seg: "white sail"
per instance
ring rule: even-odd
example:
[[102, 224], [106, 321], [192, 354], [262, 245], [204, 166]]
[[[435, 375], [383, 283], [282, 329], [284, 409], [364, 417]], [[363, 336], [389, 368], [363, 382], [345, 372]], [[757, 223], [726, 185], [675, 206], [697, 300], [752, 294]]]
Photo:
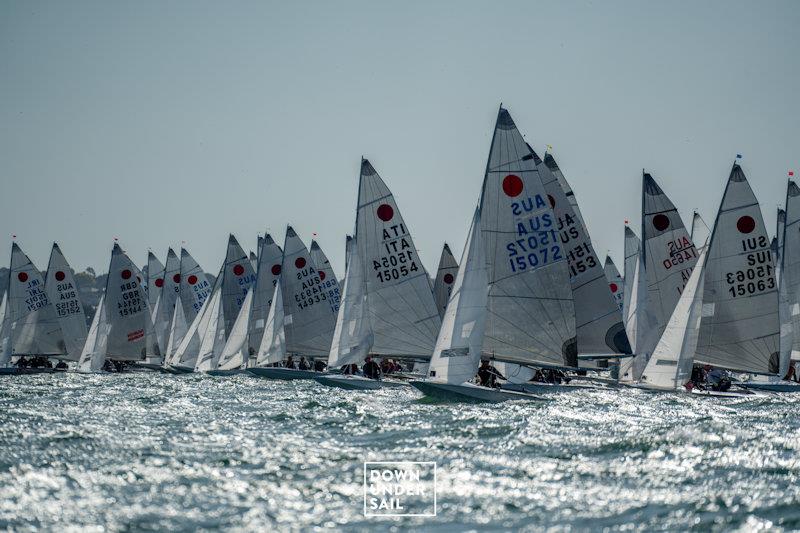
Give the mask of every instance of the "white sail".
[[282, 284], [279, 280], [275, 287], [273, 296], [272, 298], [273, 302], [268, 313], [262, 341], [257, 354], [256, 366], [262, 367], [282, 361], [286, 358], [287, 354], [285, 327], [286, 318], [284, 312], [284, 299], [282, 293]]
[[293, 354], [321, 358], [328, 357], [335, 323], [335, 313], [328, 302], [328, 291], [323, 288], [323, 284], [306, 247], [292, 228], [288, 226], [286, 234], [282, 267], [280, 279], [285, 316], [286, 351]]
[[206, 372], [215, 369], [225, 343], [224, 307], [224, 291], [221, 284], [217, 282], [210, 298], [206, 312], [208, 319], [205, 323], [205, 327], [199, 331], [200, 337], [200, 347], [195, 366], [195, 371], [200, 372]]
[[[148, 300], [150, 307], [154, 310], [159, 297], [161, 294], [165, 275], [164, 266], [156, 256], [152, 252], [148, 252], [147, 273], [147, 282], [146, 289], [148, 296]], [[170, 252], [174, 253], [170, 248]]]
[[641, 337], [636, 351], [651, 353], [661, 335], [690, 276], [699, 255], [674, 205], [650, 174], [643, 173], [642, 210], [642, 246], [648, 290], [648, 303], [650, 311], [656, 322], [654, 334], [648, 338], [648, 342], [643, 345]]
[[[645, 271], [644, 260], [641, 248], [642, 244], [630, 229], [626, 227], [626, 296], [630, 295], [625, 320], [627, 336], [631, 344], [634, 357], [620, 360], [619, 380], [624, 381], [639, 381], [651, 353], [647, 348], [656, 344], [657, 338], [654, 342], [651, 338], [657, 334], [657, 326], [655, 318], [651, 312]], [[627, 258], [628, 246], [638, 246], [631, 256]], [[627, 272], [629, 261], [632, 272]]]
[[[168, 344], [171, 322], [174, 312], [174, 307], [180, 291], [180, 287], [181, 275], [180, 276], [181, 263], [174, 251], [170, 248], [167, 255], [166, 266], [163, 270], [160, 277], [156, 278], [153, 282], [155, 287], [159, 288], [159, 295], [157, 299], [157, 305], [153, 311], [155, 331], [160, 347], [164, 347]], [[153, 295], [149, 292], [148, 297]]]
[[641, 376], [641, 381], [655, 389], [678, 390], [690, 379], [694, 356], [698, 340], [703, 301], [704, 269], [707, 248], [702, 246], [700, 256], [657, 345]]
[[7, 298], [8, 292], [4, 291], [2, 299], [2, 303], [0, 305], [0, 368], [4, 368], [10, 366], [11, 360], [11, 347], [10, 330], [7, 309]]
[[257, 271], [257, 278], [250, 316], [248, 340], [248, 352], [252, 355], [256, 354], [261, 344], [261, 339], [263, 335], [267, 317], [271, 305], [275, 286], [280, 275], [283, 251], [268, 233], [263, 239], [259, 239], [261, 246], [259, 253], [259, 265]]
[[403, 357], [430, 358], [441, 322], [434, 300], [428, 275], [419, 257], [409, 230], [403, 219], [393, 195], [368, 160], [362, 158], [359, 186], [355, 236], [359, 259], [365, 274], [365, 287], [370, 328], [373, 336], [372, 353], [393, 357]]
[[[251, 265], [252, 268], [254, 272], [257, 270], [258, 263], [258, 259], [257, 254], [250, 250], [249, 254], [249, 258]], [[259, 237], [259, 241], [261, 239], [260, 235]]]
[[251, 287], [246, 296], [241, 309], [231, 331], [226, 340], [216, 367], [221, 370], [230, 370], [242, 368], [246, 365], [249, 357], [248, 344], [247, 340], [249, 319], [254, 295], [254, 287]]
[[366, 358], [373, 343], [373, 339], [369, 327], [367, 315], [367, 305], [363, 264], [357, 257], [357, 245], [355, 240], [348, 235], [346, 243], [346, 252], [347, 264], [343, 286], [342, 302], [338, 312], [328, 363], [331, 368], [362, 361]]
[[52, 306], [64, 340], [66, 351], [65, 359], [77, 361], [81, 354], [87, 335], [86, 318], [73, 272], [56, 243], [54, 243], [52, 248], [46, 276], [45, 289], [49, 301]]
[[769, 374], [777, 374], [779, 364], [779, 322], [777, 289], [772, 252], [759, 205], [741, 168], [734, 163], [723, 197], [711, 237], [706, 268], [703, 314], [696, 358], [698, 362], [738, 371]]
[[[790, 359], [795, 360], [800, 359], [800, 189], [795, 182], [790, 180], [787, 187], [785, 223], [784, 227], [778, 229], [778, 235], [783, 235], [780, 256], [781, 262], [780, 281], [785, 307], [783, 311], [786, 318], [782, 320], [782, 334], [784, 327], [789, 327], [791, 336], [790, 351]], [[785, 375], [786, 370], [782, 369], [781, 378]], [[782, 360], [780, 367], [785, 366]]]
[[188, 251], [182, 248], [180, 262], [180, 272], [178, 278], [180, 285], [179, 293], [184, 307], [184, 312], [187, 322], [191, 323], [195, 318], [210, 294], [212, 290], [212, 285], [208, 280], [205, 273]]
[[[622, 311], [623, 319], [627, 329], [627, 319], [630, 314], [631, 298], [634, 280], [634, 272], [637, 267], [641, 245], [641, 241], [631, 228], [626, 225], [624, 231], [624, 261], [623, 268], [624, 272], [623, 283], [623, 307]], [[634, 344], [631, 339], [631, 345], [635, 352]]]
[[[580, 217], [576, 213], [577, 201], [573, 193], [569, 199], [566, 193], [572, 191], [562, 173], [560, 181], [545, 163], [537, 166], [548, 202], [556, 218], [558, 235], [560, 239], [562, 251], [566, 257], [574, 304], [577, 352], [583, 355], [630, 354], [631, 350], [626, 334], [620, 311], [608, 289], [608, 285], [603, 268], [594, 250], [589, 234]], [[550, 156], [554, 168], [558, 169], [554, 159]], [[577, 366], [577, 360], [570, 363]]]
[[620, 273], [611, 257], [607, 255], [605, 259], [604, 268], [604, 272], [611, 292], [615, 302], [620, 310], [621, 312], [623, 310], [624, 298], [624, 281]]
[[[697, 211], [695, 211], [693, 215], [690, 237], [693, 243], [705, 243], [707, 244], [710, 238], [710, 230], [709, 228]], [[700, 248], [698, 248], [698, 252], [701, 252]]]
[[172, 364], [175, 353], [178, 347], [182, 341], [188, 330], [189, 326], [186, 320], [182, 303], [179, 296], [174, 306], [173, 315], [170, 325], [170, 330], [167, 343], [164, 352], [164, 358], [165, 366]]
[[462, 384], [476, 375], [480, 361], [487, 315], [488, 291], [488, 273], [481, 228], [481, 215], [479, 207], [475, 212], [461, 259], [461, 264], [445, 314], [428, 371], [429, 378], [436, 381], [441, 381], [451, 384]]
[[501, 361], [551, 365], [577, 364], [577, 351], [575, 335], [575, 315], [566, 259], [557, 231], [557, 223], [547, 198], [533, 157], [508, 112], [501, 108], [498, 115], [481, 196], [481, 227], [487, 256], [489, 281], [488, 314], [483, 350]]
[[341, 297], [341, 291], [337, 279], [328, 259], [316, 241], [312, 240], [309, 254], [316, 269], [321, 282], [320, 288], [326, 291], [328, 297], [327, 301], [331, 307], [334, 314], [338, 313]]
[[256, 253], [257, 265], [260, 260], [261, 256], [261, 255], [265, 240], [265, 236], [259, 235], [258, 234], [257, 241], [257, 246]]
[[97, 372], [101, 370], [105, 362], [108, 337], [110, 327], [106, 317], [107, 315], [104, 302], [105, 298], [104, 293], [101, 297], [92, 320], [90, 328], [79, 358], [77, 369], [78, 372]]
[[224, 321], [224, 331], [226, 339], [230, 333], [249, 290], [256, 280], [254, 269], [248, 257], [233, 235], [231, 234], [228, 241], [225, 261], [222, 271], [222, 305]]
[[67, 352], [60, 326], [47, 296], [42, 275], [15, 241], [12, 246], [8, 288], [8, 303], [7, 310], [9, 323], [12, 355], [34, 355], [65, 356]]
[[157, 358], [160, 354], [160, 349], [154, 332], [151, 314], [138, 269], [118, 244], [114, 243], [105, 292], [105, 303], [106, 317], [109, 327], [106, 358], [113, 360], [143, 361], [148, 358]]
[[[578, 205], [577, 200], [570, 186], [559, 167], [556, 161], [551, 153], [546, 152], [544, 158], [544, 163], [557, 179], [567, 199], [578, 222], [583, 228], [587, 228]], [[537, 160], [537, 166], [539, 163]]]
[[210, 298], [205, 298], [203, 305], [194, 317], [172, 356], [170, 365], [187, 369], [189, 368], [194, 369], [198, 358], [202, 333], [205, 332], [212, 313], [208, 312]]
[[440, 257], [436, 275], [433, 286], [433, 292], [436, 306], [440, 316], [443, 318], [458, 271], [458, 264], [447, 243], [445, 243], [442, 250]]

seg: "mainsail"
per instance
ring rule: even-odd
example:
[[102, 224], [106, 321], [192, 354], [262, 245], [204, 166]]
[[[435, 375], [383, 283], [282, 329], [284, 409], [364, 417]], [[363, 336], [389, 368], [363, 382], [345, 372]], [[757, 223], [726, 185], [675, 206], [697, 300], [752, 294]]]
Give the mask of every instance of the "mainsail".
[[669, 320], [699, 255], [674, 205], [650, 174], [643, 172], [642, 211], [642, 238], [645, 272], [647, 281], [649, 309], [655, 320], [655, 329], [652, 336], [648, 336], [645, 344], [639, 343], [637, 352], [651, 353]]
[[654, 388], [670, 390], [677, 390], [690, 379], [693, 360], [698, 339], [703, 301], [704, 269], [707, 248], [702, 246], [699, 258], [657, 345], [641, 376], [641, 381]]
[[8, 292], [4, 291], [2, 299], [2, 303], [0, 305], [0, 368], [9, 367], [11, 360], [11, 347], [10, 330], [7, 309], [7, 298]]
[[321, 281], [320, 285], [322, 289], [327, 291], [328, 301], [335, 314], [339, 309], [341, 296], [339, 284], [328, 259], [316, 241], [312, 240], [310, 251], [310, 255], [313, 263], [316, 268]]
[[604, 272], [611, 292], [615, 302], [620, 310], [621, 312], [623, 309], [624, 297], [624, 284], [622, 276], [616, 266], [611, 257], [607, 255], [605, 259], [604, 268]]
[[709, 246], [702, 320], [696, 358], [698, 362], [740, 371], [769, 374], [777, 374], [779, 364], [779, 325], [777, 286], [770, 243], [758, 202], [741, 168], [734, 163], [720, 206]]
[[292, 228], [287, 227], [280, 281], [285, 314], [286, 351], [292, 354], [323, 358], [329, 354], [335, 322], [335, 312], [328, 302], [328, 292], [314, 265], [307, 248]]
[[180, 285], [179, 295], [184, 307], [184, 312], [187, 322], [191, 323], [199, 312], [212, 290], [212, 285], [208, 280], [203, 270], [189, 253], [188, 251], [182, 248], [181, 250], [180, 271], [178, 278]]
[[46, 276], [45, 289], [48, 299], [52, 306], [63, 337], [66, 349], [66, 359], [74, 361], [79, 360], [87, 335], [86, 318], [73, 272], [62, 253], [58, 245], [54, 243], [52, 248]]
[[440, 317], [444, 316], [445, 311], [453, 286], [458, 270], [458, 265], [447, 243], [445, 243], [442, 250], [435, 280], [433, 286], [433, 292], [435, 301]]
[[433, 380], [446, 382], [450, 384], [461, 384], [475, 376], [480, 361], [487, 315], [488, 289], [488, 274], [481, 228], [481, 217], [480, 208], [476, 208], [461, 260], [461, 268], [458, 272], [438, 337], [429, 368], [428, 375]]
[[365, 273], [365, 287], [370, 328], [373, 336], [372, 353], [393, 357], [405, 357], [423, 359], [430, 358], [441, 322], [434, 300], [428, 275], [419, 257], [409, 230], [404, 221], [393, 195], [369, 161], [362, 158], [359, 185], [355, 240], [358, 252], [357, 256]]
[[273, 303], [270, 308], [268, 313], [262, 341], [257, 354], [256, 366], [261, 367], [277, 363], [284, 360], [287, 354], [286, 343], [285, 328], [284, 299], [282, 293], [282, 284], [279, 280], [275, 287], [272, 299]]
[[784, 228], [778, 228], [778, 235], [782, 237], [781, 255], [780, 284], [785, 296], [785, 302], [788, 309], [788, 316], [786, 322], [790, 323], [792, 340], [790, 355], [791, 359], [800, 359], [800, 189], [795, 182], [790, 180], [787, 187], [785, 223]]
[[159, 346], [153, 331], [153, 324], [146, 295], [137, 268], [116, 242], [112, 251], [105, 292], [105, 303], [106, 319], [109, 325], [109, 330], [105, 358], [113, 360], [126, 360], [139, 361], [160, 355]]
[[251, 355], [256, 353], [260, 346], [275, 287], [280, 274], [283, 251], [268, 233], [263, 239], [259, 238], [261, 245], [259, 253], [259, 265], [257, 271], [257, 278], [250, 316], [248, 340], [248, 350]]
[[12, 245], [10, 269], [7, 288], [8, 298], [7, 312], [9, 323], [12, 355], [37, 355], [60, 356], [66, 355], [67, 351], [55, 311], [48, 298], [43, 278], [41, 274], [15, 241]]
[[508, 112], [501, 107], [498, 114], [481, 195], [481, 229], [487, 257], [489, 286], [488, 313], [483, 351], [501, 360], [509, 362], [574, 366], [578, 363], [575, 333], [575, 314], [566, 258], [557, 233], [557, 222], [544, 190], [534, 158]]
[[348, 235], [346, 242], [346, 251], [347, 265], [343, 285], [342, 302], [338, 312], [328, 363], [332, 369], [346, 364], [357, 363], [365, 359], [373, 343], [367, 318], [367, 305], [363, 264], [357, 257], [357, 248], [355, 240]]
[[224, 321], [224, 333], [226, 338], [230, 333], [237, 318], [246, 296], [251, 286], [255, 283], [256, 279], [252, 264], [234, 236], [231, 234], [228, 241], [225, 262], [221, 273], [222, 277], [222, 305]]
[[[636, 270], [641, 248], [641, 241], [631, 228], [626, 225], [624, 231], [624, 261], [623, 268], [624, 272], [623, 285], [623, 307], [622, 312], [623, 316], [623, 320], [627, 328], [627, 320], [630, 315], [631, 297], [633, 293], [634, 271]], [[631, 338], [631, 347], [635, 350], [635, 346]]]
[[[545, 163], [537, 167], [548, 202], [556, 218], [558, 235], [560, 239], [562, 252], [566, 257], [574, 303], [575, 321], [578, 354], [585, 355], [624, 354], [631, 353], [620, 311], [608, 289], [608, 285], [603, 268], [594, 250], [590, 237], [581, 217], [576, 213], [577, 201], [573, 194], [568, 198], [565, 192], [572, 191], [562, 174], [560, 181]], [[554, 168], [558, 168], [551, 156]]]
[[[171, 321], [174, 314], [174, 307], [180, 291], [180, 285], [181, 277], [180, 273], [181, 263], [174, 251], [170, 248], [167, 255], [166, 266], [163, 270], [160, 277], [154, 280], [154, 287], [159, 287], [159, 294], [157, 300], [157, 307], [154, 308], [154, 325], [156, 334], [160, 347], [165, 347], [168, 342], [171, 325]], [[152, 292], [148, 292], [148, 298], [152, 298]]]
[[[161, 294], [164, 281], [164, 266], [153, 252], [148, 252], [147, 273], [147, 282], [146, 289], [148, 296], [148, 300], [151, 310], [155, 310], [156, 303]], [[174, 255], [174, 253], [171, 249], [168, 251]], [[168, 258], [169, 261], [169, 253]]]

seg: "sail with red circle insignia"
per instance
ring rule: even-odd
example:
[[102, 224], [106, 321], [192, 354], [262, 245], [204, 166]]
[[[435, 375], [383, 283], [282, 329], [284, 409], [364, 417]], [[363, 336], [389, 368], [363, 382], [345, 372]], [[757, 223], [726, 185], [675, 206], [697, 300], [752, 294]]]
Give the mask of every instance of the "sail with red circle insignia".
[[152, 251], [148, 252], [147, 271], [147, 283], [146, 288], [148, 296], [148, 301], [151, 308], [155, 313], [157, 300], [161, 294], [164, 281], [164, 266]]
[[359, 185], [355, 240], [358, 260], [362, 261], [367, 299], [367, 314], [373, 338], [371, 353], [398, 358], [430, 359], [441, 322], [427, 272], [419, 257], [409, 229], [402, 216], [393, 194], [368, 160], [362, 159]]
[[447, 305], [458, 271], [459, 266], [447, 243], [445, 243], [442, 250], [440, 257], [436, 276], [433, 286], [433, 294], [440, 317], [444, 316]]
[[[170, 248], [167, 255], [166, 266], [161, 273], [153, 282], [153, 287], [159, 289], [160, 293], [158, 296], [156, 305], [154, 309], [154, 324], [156, 333], [160, 347], [165, 347], [168, 343], [169, 335], [171, 328], [171, 322], [174, 314], [174, 310], [180, 289], [180, 260], [172, 249]], [[148, 292], [148, 297], [152, 297], [152, 292]]]
[[252, 357], [258, 352], [265, 329], [267, 316], [271, 305], [276, 283], [280, 274], [283, 252], [281, 248], [273, 239], [270, 234], [266, 234], [263, 238], [259, 238], [261, 245], [258, 255], [259, 263], [256, 274], [257, 278], [255, 286], [250, 316], [248, 339], [248, 352]]
[[314, 264], [319, 274], [322, 288], [327, 291], [329, 305], [333, 308], [334, 312], [338, 313], [341, 297], [339, 283], [327, 257], [319, 245], [316, 240], [312, 240], [309, 253]]
[[610, 256], [607, 255], [604, 263], [604, 273], [609, 284], [609, 288], [611, 292], [615, 302], [620, 310], [622, 312], [624, 297], [624, 281], [618, 269]]
[[529, 149], [507, 110], [500, 108], [497, 119], [481, 195], [481, 229], [485, 247], [489, 281], [488, 310], [483, 348], [484, 352], [502, 361], [537, 364], [574, 366], [578, 363], [575, 333], [575, 312], [566, 256], [558, 234], [558, 223], [543, 186], [534, 155]]
[[66, 351], [66, 355], [63, 359], [74, 361], [79, 360], [88, 332], [86, 324], [86, 318], [72, 270], [58, 246], [55, 242], [52, 247], [45, 283], [45, 290], [54, 312], [62, 334]]
[[105, 304], [106, 318], [109, 328], [106, 350], [106, 359], [116, 360], [141, 361], [159, 356], [160, 351], [154, 330], [146, 293], [142, 284], [142, 274], [119, 245], [115, 243], [109, 268], [105, 293]]
[[731, 370], [765, 374], [777, 374], [779, 365], [779, 334], [780, 330], [777, 287], [773, 254], [759, 204], [740, 166], [734, 163], [715, 222], [708, 251], [701, 326], [695, 361]]

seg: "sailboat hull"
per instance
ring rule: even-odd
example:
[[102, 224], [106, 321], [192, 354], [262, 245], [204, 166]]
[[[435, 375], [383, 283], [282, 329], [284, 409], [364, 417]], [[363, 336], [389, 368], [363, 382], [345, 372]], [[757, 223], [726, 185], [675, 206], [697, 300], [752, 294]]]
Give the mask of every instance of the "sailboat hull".
[[528, 382], [524, 383], [505, 383], [500, 386], [502, 390], [536, 394], [541, 393], [561, 392], [583, 390], [595, 389], [600, 387], [587, 383], [580, 383], [560, 384], [533, 382]]
[[328, 386], [351, 390], [375, 390], [383, 388], [392, 388], [408, 386], [407, 383], [390, 380], [376, 380], [360, 376], [342, 375], [325, 375], [318, 376], [314, 379], [321, 384]]
[[238, 369], [222, 370], [216, 369], [218, 370], [212, 370], [205, 372], [207, 375], [214, 376], [229, 376], [241, 374], [247, 371], [243, 369]]
[[259, 368], [248, 368], [247, 371], [257, 376], [272, 379], [288, 380], [307, 379], [314, 379], [322, 374], [319, 372], [304, 370], [300, 370], [288, 368], [274, 367]]
[[0, 375], [25, 375], [34, 374], [51, 373], [55, 373], [57, 370], [50, 368], [23, 368], [10, 367], [6, 368], [0, 368]]
[[759, 391], [790, 393], [800, 392], [800, 383], [798, 383], [787, 381], [780, 381], [772, 383], [759, 383], [743, 382], [737, 383], [738, 385], [748, 389]]
[[193, 367], [187, 367], [176, 365], [169, 365], [166, 370], [170, 373], [177, 374], [186, 374], [195, 372]]
[[409, 383], [427, 396], [442, 400], [458, 402], [479, 402], [498, 403], [511, 400], [543, 401], [546, 399], [529, 393], [483, 387], [469, 383], [457, 384], [438, 383], [429, 381], [415, 381]]
[[165, 370], [162, 364], [144, 363], [135, 363], [133, 366], [136, 368], [141, 369], [157, 371], [163, 371]]

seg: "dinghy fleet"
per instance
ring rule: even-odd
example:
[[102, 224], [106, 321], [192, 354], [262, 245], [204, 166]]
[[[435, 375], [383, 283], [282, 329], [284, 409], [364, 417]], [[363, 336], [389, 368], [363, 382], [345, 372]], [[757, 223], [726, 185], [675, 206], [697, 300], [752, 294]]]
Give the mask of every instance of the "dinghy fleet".
[[8, 285], [0, 309], [0, 373], [10, 375], [61, 370], [89, 373], [141, 370], [221, 376], [243, 373], [273, 379], [314, 379], [325, 385], [360, 390], [412, 386], [429, 396], [456, 401], [537, 400], [549, 391], [600, 387], [721, 396], [757, 395], [800, 391], [793, 365], [800, 357], [800, 190], [790, 179], [784, 209], [779, 210], [776, 237], [770, 240], [758, 202], [739, 163], [733, 164], [712, 228], [695, 212], [688, 231], [674, 205], [653, 176], [643, 171], [641, 227], [625, 225], [622, 273], [608, 256], [602, 261], [595, 250], [576, 197], [551, 152], [542, 159], [524, 139], [507, 109], [499, 108], [486, 168], [459, 262], [445, 243], [435, 276], [431, 277], [420, 260], [409, 228], [389, 187], [368, 160], [362, 158], [353, 234], [345, 237], [346, 270], [339, 281], [318, 242], [307, 246], [290, 225], [281, 246], [268, 234], [258, 238], [257, 253], [247, 253], [232, 234], [216, 277], [209, 277], [186, 250], [168, 250], [164, 264], [151, 252], [142, 271], [115, 241], [104, 291], [89, 326], [73, 272], [56, 243], [43, 276], [15, 241], [12, 245]]

